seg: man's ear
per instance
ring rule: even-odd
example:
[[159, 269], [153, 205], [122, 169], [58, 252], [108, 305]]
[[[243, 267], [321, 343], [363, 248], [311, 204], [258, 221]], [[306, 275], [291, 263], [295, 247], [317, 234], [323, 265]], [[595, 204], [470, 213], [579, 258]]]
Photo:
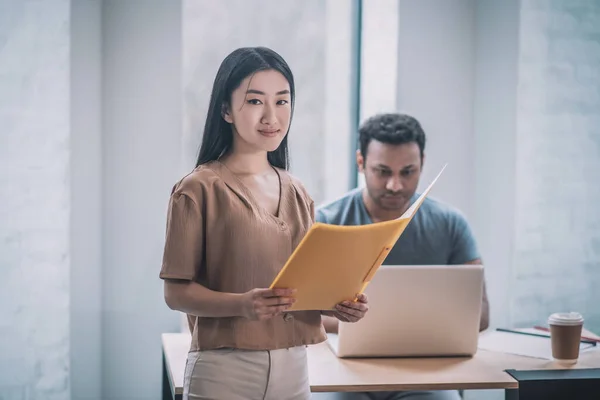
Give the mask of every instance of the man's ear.
[[362, 173], [364, 172], [364, 158], [359, 148], [356, 152], [356, 160], [359, 172]]
[[233, 123], [233, 120], [231, 116], [230, 109], [228, 105], [229, 104], [224, 103], [222, 106], [221, 110], [221, 114], [224, 120], [229, 123]]
[[425, 153], [423, 153], [421, 159], [421, 169], [422, 171], [425, 161], [426, 157]]

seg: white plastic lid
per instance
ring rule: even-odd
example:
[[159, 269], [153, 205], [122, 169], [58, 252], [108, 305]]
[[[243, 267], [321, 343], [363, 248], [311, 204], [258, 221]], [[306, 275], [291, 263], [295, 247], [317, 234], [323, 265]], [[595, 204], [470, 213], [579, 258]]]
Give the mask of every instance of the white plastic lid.
[[580, 313], [574, 312], [570, 312], [566, 313], [555, 313], [551, 315], [548, 319], [548, 323], [550, 324], [564, 326], [570, 326], [583, 324], [584, 319]]

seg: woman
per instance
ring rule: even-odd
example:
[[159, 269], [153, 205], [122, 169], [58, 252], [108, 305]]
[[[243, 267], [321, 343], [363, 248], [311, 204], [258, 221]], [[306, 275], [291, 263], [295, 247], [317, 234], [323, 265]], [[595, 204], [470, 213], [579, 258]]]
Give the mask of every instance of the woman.
[[[326, 340], [319, 311], [285, 312], [294, 303], [293, 288], [271, 290], [267, 288], [314, 221], [314, 203], [302, 184], [288, 173], [288, 154], [287, 137], [293, 112], [295, 90], [293, 76], [286, 62], [275, 52], [266, 48], [240, 48], [227, 56], [220, 67], [214, 82], [197, 167], [174, 186], [170, 199], [164, 257], [160, 277], [165, 280], [165, 300], [170, 308], [187, 313], [192, 337], [184, 378], [184, 399], [305, 399], [310, 397], [305, 346]], [[332, 314], [341, 320], [353, 322], [362, 318], [367, 310], [366, 297], [361, 295], [358, 302], [341, 302]]]

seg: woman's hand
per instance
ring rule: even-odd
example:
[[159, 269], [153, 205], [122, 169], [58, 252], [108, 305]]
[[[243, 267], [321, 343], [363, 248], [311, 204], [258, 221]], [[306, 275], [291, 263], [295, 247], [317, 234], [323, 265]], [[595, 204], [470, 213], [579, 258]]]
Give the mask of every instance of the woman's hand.
[[241, 312], [244, 317], [251, 320], [266, 320], [280, 314], [288, 309], [296, 300], [292, 297], [295, 292], [295, 289], [287, 289], [278, 288], [274, 289], [254, 289], [241, 295]]
[[367, 296], [363, 292], [357, 296], [357, 301], [345, 301], [337, 304], [335, 310], [323, 312], [324, 315], [331, 316], [336, 318], [341, 321], [346, 322], [356, 322], [363, 318], [366, 314], [368, 310], [368, 300]]

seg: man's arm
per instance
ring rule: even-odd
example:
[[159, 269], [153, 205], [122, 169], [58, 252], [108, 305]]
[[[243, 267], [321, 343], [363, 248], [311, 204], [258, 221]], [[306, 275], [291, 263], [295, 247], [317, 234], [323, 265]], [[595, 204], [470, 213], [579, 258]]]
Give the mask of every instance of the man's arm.
[[[485, 280], [484, 278], [483, 287], [482, 308], [481, 312], [480, 321], [480, 331], [485, 331], [489, 326], [489, 305], [486, 288]], [[471, 261], [466, 262], [465, 264], [479, 265], [483, 264], [481, 259], [478, 258]]]
[[[483, 265], [482, 261], [474, 235], [465, 217], [459, 212], [452, 214], [450, 225], [450, 233], [453, 239], [453, 247], [448, 264], [462, 265], [467, 264]], [[482, 308], [480, 322], [480, 331], [486, 330], [489, 326], [490, 315], [485, 279], [483, 283]]]

